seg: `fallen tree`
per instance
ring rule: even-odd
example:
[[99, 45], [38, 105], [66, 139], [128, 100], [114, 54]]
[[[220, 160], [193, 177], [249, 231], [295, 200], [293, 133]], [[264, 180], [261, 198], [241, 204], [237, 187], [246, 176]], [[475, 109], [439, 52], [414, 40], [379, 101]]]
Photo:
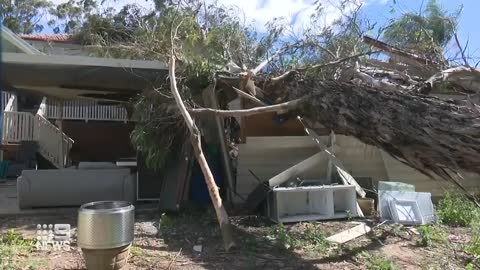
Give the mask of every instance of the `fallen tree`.
[[273, 111], [280, 112], [287, 110], [306, 118], [314, 129], [317, 123], [328, 128], [339, 134], [353, 136], [367, 144], [374, 145], [385, 151], [401, 161], [428, 175], [436, 174], [445, 178], [450, 178], [444, 169], [469, 171], [480, 173], [480, 120], [477, 112], [466, 103], [419, 94], [415, 92], [397, 91], [391, 91], [360, 84], [355, 84], [348, 82], [322, 81], [301, 81], [293, 80], [285, 85], [293, 100], [279, 104], [242, 110], [190, 109], [195, 114], [210, 113], [225, 116], [245, 116]]

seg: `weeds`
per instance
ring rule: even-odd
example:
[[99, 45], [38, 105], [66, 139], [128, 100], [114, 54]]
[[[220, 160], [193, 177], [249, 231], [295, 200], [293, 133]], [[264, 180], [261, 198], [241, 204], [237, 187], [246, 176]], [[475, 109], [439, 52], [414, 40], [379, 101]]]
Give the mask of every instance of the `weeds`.
[[431, 246], [436, 242], [444, 242], [446, 241], [447, 233], [441, 227], [433, 225], [424, 225], [417, 228], [417, 230], [420, 234], [420, 238], [418, 239], [417, 240], [417, 244], [421, 246], [429, 247]]
[[130, 249], [130, 252], [132, 256], [141, 256], [143, 254], [143, 250], [142, 248], [138, 246], [132, 245]]
[[397, 269], [393, 262], [390, 260], [386, 258], [368, 253], [366, 252], [362, 252], [362, 256], [366, 258], [367, 260], [367, 269], [372, 270], [395, 270]]
[[313, 224], [305, 224], [305, 230], [302, 232], [296, 232], [288, 231], [286, 227], [282, 224], [273, 227], [272, 235], [277, 239], [279, 244], [287, 249], [303, 248], [317, 251], [322, 252], [326, 250], [330, 246], [323, 233]]
[[[19, 264], [15, 259], [15, 256], [21, 254], [23, 255], [32, 251], [34, 245], [32, 240], [24, 239], [20, 233], [17, 233], [13, 230], [8, 230], [7, 233], [0, 235], [0, 270], [10, 270], [22, 268]], [[32, 261], [23, 261], [20, 263], [25, 264], [27, 262], [26, 269], [36, 269], [38, 264]]]
[[303, 236], [301, 240], [305, 240], [302, 242], [306, 242], [306, 244], [311, 246], [314, 250], [318, 251], [322, 251], [326, 250], [329, 246], [329, 243], [322, 232], [320, 232], [316, 226], [312, 224], [306, 224], [306, 228], [304, 232], [303, 231]]
[[12, 247], [2, 244], [0, 244], [0, 270], [5, 270], [16, 269], [14, 262], [14, 252]]
[[165, 213], [162, 213], [161, 216], [159, 224], [160, 224], [160, 230], [162, 233], [165, 232], [172, 230], [175, 226], [175, 220], [169, 216]]
[[275, 238], [281, 246], [285, 247], [287, 249], [294, 248], [298, 246], [299, 246], [300, 242], [299, 241], [293, 234], [288, 231], [286, 227], [282, 224], [278, 224], [277, 226], [273, 227], [273, 229], [272, 233]]
[[480, 258], [480, 223], [477, 223], [477, 222], [473, 224], [472, 223], [473, 235], [471, 240], [465, 248], [465, 251], [470, 254], [478, 258], [479, 256]]
[[447, 225], [467, 227], [477, 220], [478, 221], [480, 214], [478, 209], [473, 202], [470, 201], [465, 195], [458, 193], [446, 192], [444, 198], [439, 202], [437, 211], [439, 218], [440, 222]]

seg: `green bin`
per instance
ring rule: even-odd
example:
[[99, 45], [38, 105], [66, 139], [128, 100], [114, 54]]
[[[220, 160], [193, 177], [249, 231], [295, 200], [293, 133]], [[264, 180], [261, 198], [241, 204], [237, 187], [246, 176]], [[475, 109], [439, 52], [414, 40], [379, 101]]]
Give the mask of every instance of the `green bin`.
[[0, 182], [4, 182], [6, 181], [6, 177], [9, 165], [9, 161], [0, 161]]

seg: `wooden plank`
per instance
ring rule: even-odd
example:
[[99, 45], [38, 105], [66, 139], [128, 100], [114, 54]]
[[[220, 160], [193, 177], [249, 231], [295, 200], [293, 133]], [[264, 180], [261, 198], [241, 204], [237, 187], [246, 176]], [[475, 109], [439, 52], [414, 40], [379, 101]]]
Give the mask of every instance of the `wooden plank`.
[[371, 228], [364, 223], [362, 223], [350, 229], [340, 232], [325, 239], [329, 241], [337, 243], [342, 244], [361, 236], [371, 231]]
[[337, 171], [342, 180], [342, 182], [346, 185], [354, 185], [357, 192], [361, 198], [365, 198], [366, 194], [362, 187], [358, 184], [354, 178], [350, 175], [340, 163], [335, 164], [337, 162], [336, 161], [332, 159], [334, 164]]
[[325, 152], [320, 152], [316, 154], [289, 168], [277, 175], [268, 180], [270, 188], [271, 187], [277, 186], [295, 177], [300, 176], [304, 176], [306, 171], [310, 170], [315, 169], [325, 168], [326, 170], [327, 158]]
[[246, 137], [246, 145], [239, 145], [241, 146], [263, 148], [288, 148], [315, 147], [315, 145], [308, 136], [266, 136], [262, 137]]
[[[346, 170], [344, 166], [342, 165], [341, 161], [336, 158], [335, 155], [330, 152], [327, 148], [327, 146], [322, 143], [319, 136], [312, 130], [306, 127], [305, 126], [305, 131], [313, 140], [323, 152], [327, 153], [332, 163], [333, 163], [337, 170], [337, 171], [345, 185], [346, 184], [354, 185], [359, 196], [363, 198], [367, 195], [366, 194], [364, 190]], [[362, 213], [361, 210], [360, 213]]]

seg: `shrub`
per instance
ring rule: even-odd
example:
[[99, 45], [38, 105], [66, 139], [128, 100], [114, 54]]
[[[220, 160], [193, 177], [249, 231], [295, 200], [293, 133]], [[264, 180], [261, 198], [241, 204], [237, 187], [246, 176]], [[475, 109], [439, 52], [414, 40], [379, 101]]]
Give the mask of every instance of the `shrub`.
[[420, 234], [420, 238], [418, 239], [417, 240], [417, 244], [421, 246], [432, 246], [434, 242], [445, 242], [447, 234], [441, 227], [437, 226], [428, 225], [424, 225], [417, 228], [417, 230]]
[[296, 232], [288, 231], [286, 227], [282, 224], [273, 227], [272, 235], [277, 239], [279, 244], [288, 249], [293, 248], [302, 248], [314, 250], [319, 251], [323, 251], [329, 247], [329, 243], [326, 239], [323, 233], [313, 224], [305, 224], [306, 226], [304, 232]]
[[466, 198], [464, 194], [456, 193], [446, 192], [444, 198], [439, 202], [437, 212], [440, 222], [447, 225], [458, 226], [462, 226], [464, 227], [469, 226], [478, 218], [479, 214], [478, 209], [475, 204]]
[[367, 260], [367, 269], [372, 270], [396, 270], [397, 268], [394, 263], [390, 260], [386, 258], [364, 252], [362, 252], [362, 254]]
[[304, 232], [303, 231], [303, 236], [302, 238], [305, 243], [314, 249], [318, 251], [323, 251], [329, 247], [329, 243], [326, 239], [325, 236], [315, 225], [311, 224], [307, 224], [307, 226]]
[[473, 236], [471, 240], [468, 244], [465, 249], [466, 252], [476, 257], [480, 257], [480, 224], [478, 223], [474, 223], [473, 226]]
[[288, 231], [286, 227], [282, 224], [279, 224], [273, 228], [273, 232], [272, 232], [274, 236], [277, 240], [279, 244], [287, 249], [294, 248], [298, 246], [299, 246], [299, 242], [297, 238]]

